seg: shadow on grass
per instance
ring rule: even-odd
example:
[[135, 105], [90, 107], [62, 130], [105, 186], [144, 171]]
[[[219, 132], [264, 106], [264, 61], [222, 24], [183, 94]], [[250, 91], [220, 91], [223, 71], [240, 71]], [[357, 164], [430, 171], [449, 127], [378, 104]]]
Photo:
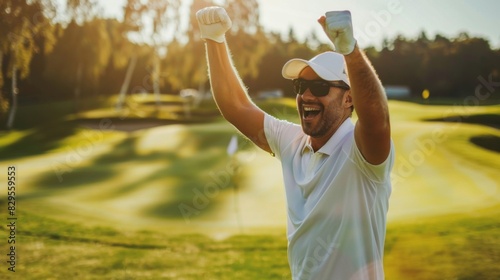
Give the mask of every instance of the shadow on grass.
[[[462, 123], [477, 124], [487, 126], [498, 129], [500, 129], [500, 115], [496, 114], [478, 114], [480, 115], [462, 116], [452, 116], [444, 118], [428, 119], [425, 121], [447, 122], [458, 123]], [[493, 135], [478, 135], [471, 138], [470, 141], [474, 144], [483, 148], [496, 152], [500, 152], [500, 137]]]
[[[142, 210], [145, 215], [154, 217], [182, 219], [181, 204], [196, 209], [196, 215], [201, 216], [217, 209], [224, 197], [223, 194], [232, 191], [231, 187], [232, 181], [226, 180], [217, 186], [218, 195], [209, 197], [210, 202], [200, 208], [195, 197], [204, 192], [207, 183], [220, 183], [208, 175], [212, 173], [227, 172], [229, 160], [225, 151], [225, 147], [231, 136], [232, 131], [215, 131], [207, 129], [201, 129], [195, 132], [185, 131], [182, 139], [187, 139], [176, 147], [152, 152], [145, 154], [137, 151], [142, 134], [132, 134], [113, 147], [110, 153], [103, 154], [93, 160], [91, 164], [75, 168], [69, 172], [62, 174], [62, 181], [53, 173], [47, 173], [36, 179], [36, 184], [40, 190], [48, 196], [52, 195], [50, 190], [55, 190], [75, 188], [91, 188], [93, 184], [108, 181], [113, 184], [103, 188], [94, 199], [103, 201], [131, 195], [135, 192], [140, 191], [146, 184], [162, 185], [162, 191], [166, 197], [158, 202], [158, 196], [150, 199], [157, 202]], [[142, 174], [138, 171], [137, 178], [125, 181], [119, 178], [125, 172], [134, 172], [134, 167], [141, 171], [143, 166], [149, 166], [152, 162], [161, 168]], [[183, 156], [178, 152], [186, 146], [194, 151], [192, 156]], [[206, 156], [204, 151], [209, 151]]]
[[426, 121], [446, 122], [461, 123], [478, 124], [495, 128], [500, 128], [500, 115], [496, 114], [477, 114], [479, 115], [462, 116], [458, 115], [454, 116], [449, 116], [445, 118], [426, 119]]
[[478, 135], [480, 136], [475, 136], [470, 139], [471, 142], [476, 145], [481, 147], [495, 152], [500, 153], [500, 137], [493, 135]]
[[48, 238], [56, 241], [71, 242], [86, 243], [94, 245], [108, 246], [113, 247], [119, 247], [131, 249], [144, 249], [148, 250], [153, 249], [165, 249], [168, 247], [163, 245], [145, 244], [137, 244], [121, 242], [105, 241], [93, 238], [89, 238], [63, 235], [58, 233], [47, 233], [41, 234], [37, 232], [22, 231], [23, 236], [27, 236], [40, 237]]
[[112, 118], [89, 118], [77, 119], [73, 121], [82, 126], [93, 129], [98, 130], [106, 129], [107, 130], [114, 130], [125, 131], [129, 132], [138, 130], [151, 128], [164, 125], [183, 124], [189, 125], [190, 124], [200, 124], [209, 123], [214, 121], [215, 116], [211, 116], [214, 118], [203, 118], [181, 119], [169, 119], [147, 118], [118, 118], [120, 117]]
[[38, 155], [56, 148], [60, 146], [59, 141], [74, 134], [77, 128], [76, 124], [72, 122], [59, 122], [54, 122], [42, 125], [35, 128], [29, 129], [25, 136], [6, 146], [0, 147], [0, 152], [3, 160], [18, 158], [28, 156]]
[[141, 102], [142, 105], [151, 106], [158, 106], [156, 105], [165, 106], [183, 106], [184, 104], [184, 102], [182, 101], [162, 101], [158, 102], [154, 101], [149, 101], [145, 102]]
[[33, 237], [37, 239], [44, 238], [67, 243], [81, 243], [85, 246], [92, 245], [127, 248], [130, 249], [164, 249], [181, 242], [186, 242], [186, 240], [200, 244], [213, 242], [208, 237], [200, 234], [188, 234], [180, 236], [169, 236], [167, 239], [165, 235], [147, 231], [140, 231], [134, 234], [133, 238], [130, 237], [130, 232], [126, 235], [119, 231], [111, 227], [93, 226], [86, 226], [79, 223], [56, 220], [30, 212], [19, 211], [18, 214], [23, 220], [23, 228], [19, 230], [19, 234], [28, 237]]
[[[474, 96], [468, 95], [470, 96], [465, 96], [454, 98], [437, 97], [433, 97], [429, 99], [424, 99], [420, 97], [399, 98], [393, 97], [389, 98], [389, 100], [400, 101], [429, 106], [454, 106], [464, 104], [467, 99]], [[483, 99], [485, 100], [480, 100], [479, 104], [475, 105], [482, 106], [496, 105], [500, 104], [500, 99], [495, 96], [491, 96], [491, 98]]]

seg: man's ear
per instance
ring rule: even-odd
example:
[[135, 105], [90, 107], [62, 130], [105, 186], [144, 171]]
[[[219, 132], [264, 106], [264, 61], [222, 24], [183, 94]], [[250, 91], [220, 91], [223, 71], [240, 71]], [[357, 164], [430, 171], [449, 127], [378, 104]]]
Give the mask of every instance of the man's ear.
[[351, 92], [352, 91], [348, 90], [344, 93], [344, 101], [343, 103], [345, 108], [348, 108], [353, 106], [352, 95], [351, 97]]

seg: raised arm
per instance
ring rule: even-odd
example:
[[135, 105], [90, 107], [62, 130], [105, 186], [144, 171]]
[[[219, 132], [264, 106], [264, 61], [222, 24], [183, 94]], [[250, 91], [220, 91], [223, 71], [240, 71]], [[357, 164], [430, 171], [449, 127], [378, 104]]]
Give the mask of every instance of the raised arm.
[[251, 101], [230, 57], [229, 50], [225, 40], [224, 34], [231, 26], [231, 21], [225, 10], [220, 7], [209, 7], [201, 10], [196, 14], [200, 28], [202, 38], [206, 40], [206, 48], [207, 60], [209, 67], [209, 76], [212, 92], [216, 103], [223, 117], [232, 124], [242, 133], [265, 151], [271, 152], [264, 133], [264, 112]]
[[355, 129], [355, 141], [363, 156], [370, 163], [376, 165], [385, 161], [389, 154], [390, 150], [390, 123], [387, 99], [381, 83], [376, 73], [368, 59], [358, 47], [353, 35], [351, 15], [349, 11], [339, 11], [337, 12], [329, 12], [318, 20], [323, 27], [326, 33], [336, 47], [336, 51], [344, 55], [348, 72], [350, 82], [352, 99], [358, 118]]
[[355, 140], [361, 152], [367, 161], [372, 164], [379, 164], [385, 161], [389, 154], [390, 150], [390, 123], [387, 99], [381, 83], [367, 58], [357, 46], [351, 54], [345, 56], [351, 87], [351, 93], [353, 102], [358, 118], [355, 129]]

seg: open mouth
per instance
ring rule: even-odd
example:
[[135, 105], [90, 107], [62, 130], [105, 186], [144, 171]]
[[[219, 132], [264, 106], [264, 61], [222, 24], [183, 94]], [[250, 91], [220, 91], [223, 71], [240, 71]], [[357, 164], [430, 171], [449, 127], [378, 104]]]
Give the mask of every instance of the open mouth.
[[321, 113], [322, 109], [319, 107], [318, 106], [304, 105], [303, 108], [303, 118], [306, 120], [308, 120], [312, 119]]

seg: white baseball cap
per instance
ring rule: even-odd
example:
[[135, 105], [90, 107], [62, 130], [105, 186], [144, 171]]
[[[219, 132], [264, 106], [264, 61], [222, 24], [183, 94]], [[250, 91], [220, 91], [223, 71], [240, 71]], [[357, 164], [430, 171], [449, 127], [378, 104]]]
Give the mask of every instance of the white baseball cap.
[[346, 69], [343, 55], [329, 51], [319, 54], [308, 61], [303, 59], [295, 58], [286, 62], [282, 69], [282, 74], [285, 79], [295, 79], [299, 78], [299, 75], [304, 68], [310, 66], [317, 75], [324, 80], [329, 81], [343, 81], [350, 86], [350, 84]]

